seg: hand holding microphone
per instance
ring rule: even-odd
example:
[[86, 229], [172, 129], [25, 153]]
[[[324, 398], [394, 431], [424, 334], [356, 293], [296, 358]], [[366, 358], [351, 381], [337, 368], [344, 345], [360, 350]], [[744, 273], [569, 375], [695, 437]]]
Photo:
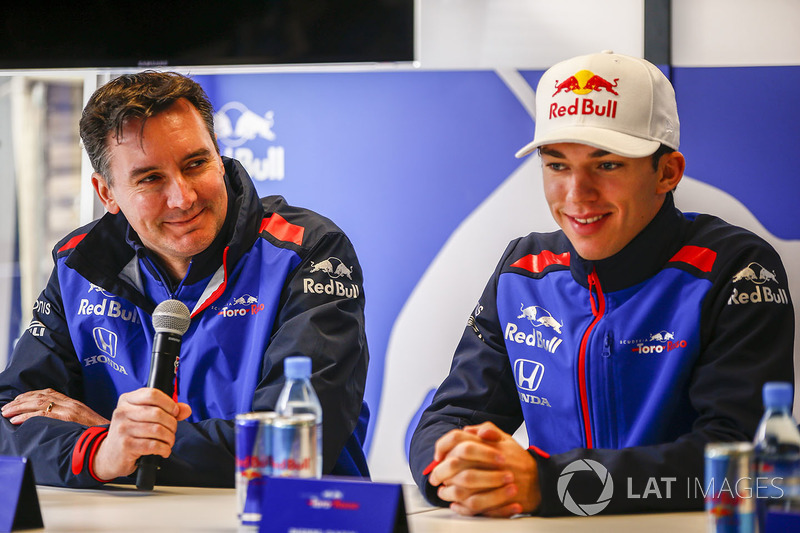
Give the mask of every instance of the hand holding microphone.
[[[154, 310], [152, 319], [155, 331], [151, 359], [151, 365], [147, 387], [158, 389], [171, 398], [174, 391], [174, 382], [177, 372], [181, 341], [190, 324], [190, 312], [186, 305], [179, 301], [170, 299], [162, 302]], [[157, 468], [161, 458], [157, 455], [140, 456], [136, 487], [141, 490], [150, 490], [154, 487]]]

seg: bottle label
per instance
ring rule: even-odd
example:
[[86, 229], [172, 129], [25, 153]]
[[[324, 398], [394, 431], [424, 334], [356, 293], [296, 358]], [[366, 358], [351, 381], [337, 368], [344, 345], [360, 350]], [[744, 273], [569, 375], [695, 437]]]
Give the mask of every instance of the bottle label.
[[763, 458], [758, 461], [757, 475], [759, 479], [757, 486], [757, 497], [777, 499], [784, 498], [800, 498], [800, 462], [796, 459]]

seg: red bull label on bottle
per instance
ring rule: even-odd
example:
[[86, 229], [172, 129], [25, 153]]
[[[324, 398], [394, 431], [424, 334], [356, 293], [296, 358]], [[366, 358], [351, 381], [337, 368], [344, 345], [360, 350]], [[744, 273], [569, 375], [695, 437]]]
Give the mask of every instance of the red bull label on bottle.
[[235, 421], [236, 472], [235, 481], [237, 500], [237, 514], [242, 525], [253, 526], [259, 525], [261, 520], [261, 492], [267, 476], [272, 474], [272, 458], [273, 422], [279, 416], [273, 412], [252, 412], [236, 415]]

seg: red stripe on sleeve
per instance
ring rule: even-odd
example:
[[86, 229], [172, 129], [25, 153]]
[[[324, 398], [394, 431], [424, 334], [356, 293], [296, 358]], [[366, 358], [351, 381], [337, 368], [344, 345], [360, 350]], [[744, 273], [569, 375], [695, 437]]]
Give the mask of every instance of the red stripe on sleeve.
[[683, 262], [691, 265], [697, 268], [703, 272], [709, 272], [712, 270], [717, 254], [715, 251], [707, 248], [690, 245], [686, 245], [679, 250], [670, 260], [670, 262]]
[[[80, 436], [73, 450], [72, 463], [71, 467], [73, 475], [79, 475], [83, 470], [87, 452], [93, 441], [103, 434], [107, 434], [108, 429], [104, 427], [89, 427]], [[92, 458], [97, 445], [92, 447]]]
[[82, 241], [86, 234], [82, 234], [71, 238], [71, 239], [60, 248], [58, 249], [58, 253], [74, 248], [81, 241]]
[[550, 458], [550, 454], [533, 445], [530, 445], [528, 449], [532, 451], [538, 455], [544, 458]]
[[436, 466], [438, 466], [439, 462], [440, 461], [433, 460], [425, 469], [422, 474], [425, 476], [429, 475]]
[[100, 482], [106, 483], [112, 480], [104, 480], [95, 475], [93, 468], [93, 461], [100, 443], [108, 436], [108, 429], [98, 435], [94, 440], [90, 451], [89, 456], [87, 467], [90, 474], [94, 479]]
[[279, 214], [274, 213], [269, 217], [265, 217], [262, 221], [260, 231], [266, 231], [281, 241], [291, 242], [300, 246], [302, 245], [304, 231], [304, 227], [290, 223]]
[[535, 255], [530, 254], [521, 258], [509, 266], [527, 270], [533, 273], [540, 273], [547, 267], [553, 265], [558, 265], [569, 266], [570, 262], [570, 255], [568, 251], [557, 255], [547, 250]]

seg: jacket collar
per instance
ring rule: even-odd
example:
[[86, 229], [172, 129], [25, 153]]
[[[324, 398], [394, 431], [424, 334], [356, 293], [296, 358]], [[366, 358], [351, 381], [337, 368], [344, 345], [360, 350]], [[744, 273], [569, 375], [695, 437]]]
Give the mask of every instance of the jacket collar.
[[578, 255], [571, 243], [568, 244], [571, 258], [570, 266], [574, 279], [583, 286], [588, 287], [588, 276], [595, 269], [604, 292], [611, 292], [633, 286], [651, 277], [660, 270], [679, 249], [687, 228], [686, 221], [681, 212], [675, 208], [672, 192], [668, 193], [662, 206], [654, 218], [632, 241], [616, 254], [608, 258], [596, 261], [585, 260]]

